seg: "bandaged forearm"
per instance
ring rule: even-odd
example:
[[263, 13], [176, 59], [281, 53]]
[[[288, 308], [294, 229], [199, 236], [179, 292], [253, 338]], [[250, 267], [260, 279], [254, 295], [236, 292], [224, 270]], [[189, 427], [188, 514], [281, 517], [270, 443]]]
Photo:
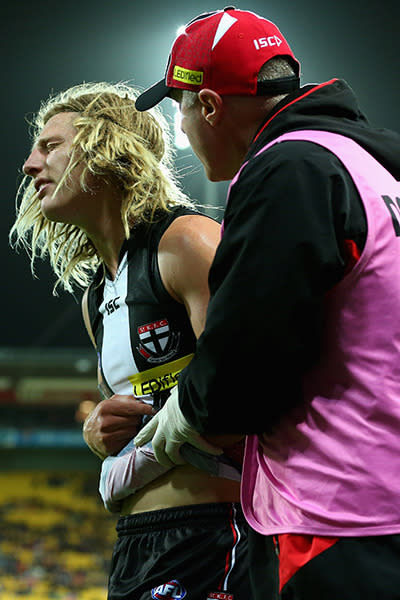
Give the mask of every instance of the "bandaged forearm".
[[126, 448], [121, 452], [119, 456], [109, 456], [103, 461], [102, 466], [99, 489], [103, 502], [108, 511], [115, 513], [120, 512], [122, 505], [122, 501], [127, 497], [133, 494], [161, 475], [167, 472], [172, 467], [165, 467], [160, 464], [156, 460], [150, 444], [140, 448], [136, 448], [131, 441]]

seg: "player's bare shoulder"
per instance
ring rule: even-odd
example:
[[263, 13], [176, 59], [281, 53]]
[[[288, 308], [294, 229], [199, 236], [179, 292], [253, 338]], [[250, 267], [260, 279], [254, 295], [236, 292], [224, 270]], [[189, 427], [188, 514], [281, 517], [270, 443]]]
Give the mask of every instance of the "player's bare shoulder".
[[[174, 299], [185, 304], [189, 315], [206, 312], [199, 307], [206, 307], [209, 298], [208, 275], [220, 238], [220, 225], [215, 221], [205, 216], [199, 215], [186, 215], [176, 218], [163, 235], [160, 242], [158, 252], [158, 261], [161, 278], [166, 289]], [[194, 329], [198, 326], [191, 322]]]
[[204, 252], [215, 254], [216, 248], [220, 240], [220, 235], [221, 227], [218, 222], [204, 215], [183, 215], [174, 220], [164, 233], [160, 241], [159, 248], [159, 253], [166, 252], [170, 252], [179, 256], [187, 256], [187, 253], [192, 254], [196, 254]]

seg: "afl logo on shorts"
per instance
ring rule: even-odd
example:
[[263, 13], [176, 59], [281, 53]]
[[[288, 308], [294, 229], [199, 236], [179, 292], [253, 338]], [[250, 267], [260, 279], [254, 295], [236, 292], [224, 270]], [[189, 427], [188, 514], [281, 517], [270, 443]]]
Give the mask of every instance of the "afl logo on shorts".
[[151, 593], [153, 599], [160, 600], [164, 600], [168, 599], [173, 600], [181, 600], [186, 597], [187, 593], [183, 586], [176, 580], [172, 580], [167, 583], [152, 589]]

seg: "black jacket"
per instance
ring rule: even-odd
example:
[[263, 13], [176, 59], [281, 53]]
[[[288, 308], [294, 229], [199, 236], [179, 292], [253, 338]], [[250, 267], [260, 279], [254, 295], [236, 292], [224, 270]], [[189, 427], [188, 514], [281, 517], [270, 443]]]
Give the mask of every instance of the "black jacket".
[[323, 317], [324, 297], [341, 279], [363, 250], [367, 228], [361, 200], [351, 178], [338, 158], [324, 148], [309, 142], [291, 141], [276, 145], [258, 157], [254, 155], [270, 141], [289, 131], [308, 129], [326, 130], [353, 138], [400, 180], [400, 135], [390, 131], [373, 129], [361, 111], [353, 92], [343, 80], [333, 80], [324, 84], [307, 86], [285, 98], [268, 116], [255, 138], [245, 159], [249, 161], [231, 191], [225, 214], [225, 231], [210, 272], [209, 280], [211, 295], [205, 331], [198, 341], [195, 356], [190, 364], [182, 373], [179, 381], [180, 403], [184, 415], [199, 432], [216, 433], [255, 433], [273, 430], [281, 416], [302, 400], [302, 376], [318, 359]]

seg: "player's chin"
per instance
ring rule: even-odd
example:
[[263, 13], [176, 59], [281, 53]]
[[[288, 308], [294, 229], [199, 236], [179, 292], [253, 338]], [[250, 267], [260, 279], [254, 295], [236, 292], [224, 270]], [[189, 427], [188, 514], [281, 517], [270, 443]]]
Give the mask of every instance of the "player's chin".
[[68, 218], [65, 210], [63, 210], [63, 207], [58, 204], [51, 199], [44, 198], [41, 203], [41, 211], [43, 216], [48, 220], [53, 222], [68, 223], [71, 221]]
[[54, 205], [54, 201], [50, 198], [45, 197], [41, 200], [41, 204], [40, 206], [42, 214], [45, 218], [51, 221], [57, 221], [58, 219], [59, 208], [58, 207]]

